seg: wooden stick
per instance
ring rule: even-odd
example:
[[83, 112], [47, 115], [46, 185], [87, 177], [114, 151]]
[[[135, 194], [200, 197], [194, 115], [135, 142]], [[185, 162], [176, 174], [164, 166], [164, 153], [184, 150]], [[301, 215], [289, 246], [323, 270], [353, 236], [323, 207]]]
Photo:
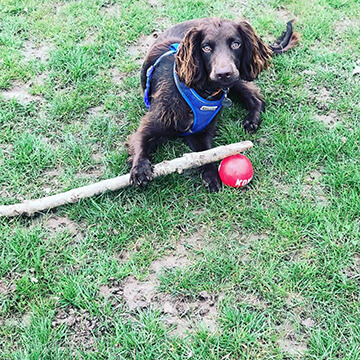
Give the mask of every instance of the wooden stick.
[[[40, 199], [28, 200], [18, 204], [0, 206], [0, 217], [7, 216], [29, 215], [43, 210], [57, 207], [65, 204], [78, 202], [81, 199], [88, 198], [92, 196], [100, 194], [106, 191], [114, 191], [129, 185], [130, 174], [120, 176], [93, 184], [74, 189], [63, 193], [45, 197]], [[153, 178], [169, 174], [176, 171], [179, 173], [186, 169], [197, 167], [210, 163], [221, 160], [229, 156], [245, 151], [254, 145], [249, 141], [245, 141], [224, 146], [221, 146], [204, 151], [184, 154], [181, 158], [177, 158], [169, 161], [164, 161], [154, 166]]]

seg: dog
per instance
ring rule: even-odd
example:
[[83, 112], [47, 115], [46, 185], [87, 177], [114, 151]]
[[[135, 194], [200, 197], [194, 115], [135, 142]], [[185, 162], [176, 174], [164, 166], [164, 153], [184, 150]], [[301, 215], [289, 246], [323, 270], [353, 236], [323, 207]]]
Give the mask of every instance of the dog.
[[[232, 105], [227, 93], [243, 102], [248, 110], [248, 114], [242, 122], [245, 130], [250, 133], [256, 132], [261, 122], [261, 113], [265, 108], [265, 103], [260, 91], [253, 82], [263, 70], [267, 68], [273, 55], [282, 53], [293, 47], [299, 41], [299, 35], [293, 32], [292, 21], [288, 22], [286, 30], [273, 46], [269, 46], [257, 35], [251, 25], [244, 21], [238, 23], [224, 19], [203, 18], [187, 21], [174, 26], [159, 36], [149, 50], [141, 70], [141, 85], [145, 96], [144, 100], [149, 110], [141, 120], [137, 131], [129, 137], [126, 144], [130, 162], [132, 166], [130, 174], [130, 183], [137, 186], [145, 186], [151, 181], [153, 170], [149, 156], [156, 146], [165, 140], [179, 136], [183, 137], [191, 149], [196, 152], [211, 149], [216, 120], [223, 108]], [[222, 187], [216, 165], [213, 163], [202, 166], [202, 177], [211, 192], [217, 191]]]

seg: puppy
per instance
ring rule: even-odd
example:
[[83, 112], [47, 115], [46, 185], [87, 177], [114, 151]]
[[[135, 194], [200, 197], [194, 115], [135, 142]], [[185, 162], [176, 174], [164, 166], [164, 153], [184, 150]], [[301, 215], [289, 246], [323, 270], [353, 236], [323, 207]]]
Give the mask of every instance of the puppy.
[[[211, 149], [216, 120], [223, 108], [231, 105], [228, 92], [243, 102], [248, 110], [248, 114], [243, 121], [244, 130], [252, 133], [257, 131], [261, 121], [261, 113], [265, 108], [265, 103], [258, 88], [251, 82], [269, 65], [272, 55], [282, 53], [293, 47], [299, 41], [299, 34], [293, 33], [292, 22], [287, 23], [287, 29], [273, 46], [266, 45], [247, 22], [237, 23], [229, 20], [207, 18], [191, 20], [176, 25], [159, 36], [148, 52], [141, 70], [141, 81], [145, 103], [149, 110], [141, 120], [137, 131], [130, 136], [126, 144], [132, 165], [130, 176], [131, 185], [144, 186], [152, 179], [152, 166], [148, 156], [160, 142], [180, 135], [194, 152]], [[202, 178], [211, 191], [217, 191], [222, 186], [215, 163], [202, 166]]]

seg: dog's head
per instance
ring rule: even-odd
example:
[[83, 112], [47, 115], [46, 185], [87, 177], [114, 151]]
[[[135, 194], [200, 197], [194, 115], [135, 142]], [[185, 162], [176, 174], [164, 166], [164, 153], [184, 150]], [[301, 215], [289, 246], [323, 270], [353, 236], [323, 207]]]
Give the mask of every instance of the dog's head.
[[267, 68], [269, 60], [271, 59], [271, 50], [255, 33], [254, 29], [246, 22], [236, 23], [224, 20], [211, 20], [198, 27], [190, 29], [180, 43], [176, 57], [176, 67], [180, 80], [184, 82], [187, 87], [202, 86], [206, 80], [208, 80], [220, 87], [231, 87], [234, 83], [240, 79], [251, 81], [255, 79], [264, 68]]

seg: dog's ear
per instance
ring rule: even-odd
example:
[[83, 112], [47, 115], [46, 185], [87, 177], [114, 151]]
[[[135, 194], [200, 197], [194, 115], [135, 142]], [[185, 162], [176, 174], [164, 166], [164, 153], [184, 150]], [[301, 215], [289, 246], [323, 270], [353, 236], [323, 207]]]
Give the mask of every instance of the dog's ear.
[[203, 61], [201, 55], [201, 46], [202, 30], [195, 28], [193, 28], [188, 31], [183, 39], [180, 43], [178, 49], [175, 59], [176, 63], [176, 68], [180, 81], [184, 82], [187, 87], [192, 87], [196, 84], [200, 83], [203, 78], [204, 68]]
[[263, 69], [268, 68], [269, 62], [271, 59], [272, 52], [269, 46], [264, 43], [261, 38], [257, 36], [254, 30], [251, 25], [246, 22], [241, 22], [238, 26], [238, 30], [241, 37], [243, 41], [243, 45], [241, 61], [240, 68], [240, 75], [242, 79], [249, 81], [255, 80]]

